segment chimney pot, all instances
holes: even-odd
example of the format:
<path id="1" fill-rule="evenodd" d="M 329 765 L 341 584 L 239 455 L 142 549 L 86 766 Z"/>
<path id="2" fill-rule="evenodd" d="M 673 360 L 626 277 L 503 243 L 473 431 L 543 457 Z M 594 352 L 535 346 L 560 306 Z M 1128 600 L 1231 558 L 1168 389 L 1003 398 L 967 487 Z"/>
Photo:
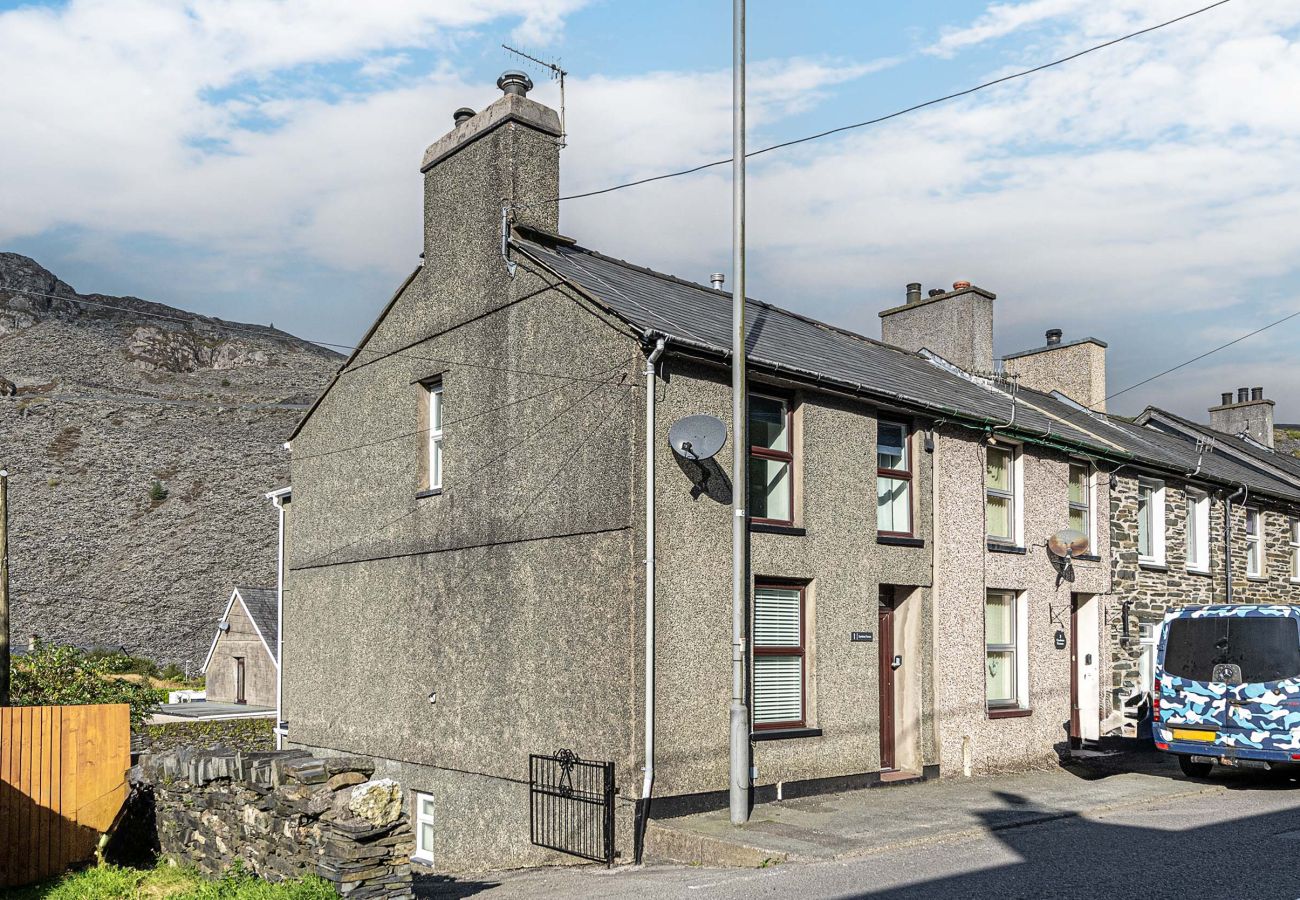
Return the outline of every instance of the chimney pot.
<path id="1" fill-rule="evenodd" d="M 453 112 L 453 120 L 456 125 L 460 124 L 476 115 L 476 111 L 468 107 L 462 107 Z"/>
<path id="2" fill-rule="evenodd" d="M 1254 387 L 1251 391 L 1251 395 L 1250 399 L 1253 401 L 1261 401 L 1264 399 L 1262 387 Z"/>
<path id="3" fill-rule="evenodd" d="M 944 293 L 944 290 L 940 288 L 933 288 L 929 290 L 928 295 L 932 297 L 938 296 Z"/>
<path id="4" fill-rule="evenodd" d="M 1242 403 L 1247 402 L 1249 397 L 1249 392 L 1248 388 L 1243 387 L 1238 389 L 1237 394 L 1237 402 Z"/>
<path id="5" fill-rule="evenodd" d="M 1053 328 L 1046 331 L 1046 342 L 1047 346 L 1054 346 L 1060 344 L 1063 334 L 1062 328 Z"/>
<path id="6" fill-rule="evenodd" d="M 906 285 L 906 303 L 911 304 L 919 302 L 921 297 L 922 284 L 913 282 Z"/>
<path id="7" fill-rule="evenodd" d="M 1221 395 L 1221 405 L 1230 405 L 1232 402 L 1232 392 L 1223 392 Z"/>
<path id="8" fill-rule="evenodd" d="M 957 281 L 953 283 L 953 290 L 958 291 L 967 289 L 971 287 L 971 282 L 967 281 Z"/>
<path id="9" fill-rule="evenodd" d="M 534 86 L 532 80 L 525 72 L 518 70 L 507 70 L 498 78 L 497 85 L 505 94 L 525 97 Z"/>
<path id="10" fill-rule="evenodd" d="M 710 282 L 713 289 L 721 291 L 725 282 L 725 273 L 714 273 L 710 275 Z"/>

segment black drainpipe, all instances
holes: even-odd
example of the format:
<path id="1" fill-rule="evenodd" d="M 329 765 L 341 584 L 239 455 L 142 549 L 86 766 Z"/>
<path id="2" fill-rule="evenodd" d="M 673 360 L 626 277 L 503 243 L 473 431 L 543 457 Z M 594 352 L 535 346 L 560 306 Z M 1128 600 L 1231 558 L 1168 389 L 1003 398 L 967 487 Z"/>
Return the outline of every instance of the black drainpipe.
<path id="1" fill-rule="evenodd" d="M 1247 487 L 1243 484 L 1241 488 L 1233 494 L 1225 496 L 1225 603 L 1233 603 L 1232 556 L 1232 523 L 1231 516 L 1233 499 L 1247 493 Z"/>

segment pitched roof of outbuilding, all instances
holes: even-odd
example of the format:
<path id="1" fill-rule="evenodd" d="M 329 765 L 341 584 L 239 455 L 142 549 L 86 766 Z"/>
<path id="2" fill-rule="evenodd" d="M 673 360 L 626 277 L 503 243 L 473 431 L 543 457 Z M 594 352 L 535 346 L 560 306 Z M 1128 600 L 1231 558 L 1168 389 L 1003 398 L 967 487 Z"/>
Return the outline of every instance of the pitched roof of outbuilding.
<path id="1" fill-rule="evenodd" d="M 264 640 L 273 659 L 276 659 L 279 633 L 278 628 L 278 595 L 276 589 L 244 586 L 235 587 L 248 613 Z"/>
<path id="2" fill-rule="evenodd" d="M 1252 491 L 1300 503 L 1300 489 L 1221 453 L 1197 454 L 1194 441 L 1090 411 L 1061 396 L 1019 387 L 1014 396 L 987 380 L 972 377 L 940 362 L 751 298 L 746 300 L 746 345 L 748 364 L 767 372 L 856 394 L 978 428 L 1011 424 L 1007 431 L 1023 438 L 1180 474 L 1198 470 L 1198 477 L 1226 484 L 1247 484 Z M 569 243 L 532 240 L 525 236 L 514 238 L 514 246 L 618 318 L 647 335 L 656 331 L 707 356 L 730 358 L 732 294 L 650 270 Z"/>

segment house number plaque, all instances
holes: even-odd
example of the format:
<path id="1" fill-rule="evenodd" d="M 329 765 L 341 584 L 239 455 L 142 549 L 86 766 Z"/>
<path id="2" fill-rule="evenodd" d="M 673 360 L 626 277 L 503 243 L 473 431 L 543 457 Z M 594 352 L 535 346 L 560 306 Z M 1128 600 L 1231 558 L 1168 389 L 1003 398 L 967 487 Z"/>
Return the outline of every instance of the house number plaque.
<path id="1" fill-rule="evenodd" d="M 1063 630 L 1058 630 L 1055 632 L 1054 639 L 1055 648 L 1059 650 L 1066 649 L 1067 643 L 1066 636 Z"/>
<path id="2" fill-rule="evenodd" d="M 869 631 L 853 631 L 851 634 L 851 642 L 872 642 L 874 638 L 873 632 Z"/>

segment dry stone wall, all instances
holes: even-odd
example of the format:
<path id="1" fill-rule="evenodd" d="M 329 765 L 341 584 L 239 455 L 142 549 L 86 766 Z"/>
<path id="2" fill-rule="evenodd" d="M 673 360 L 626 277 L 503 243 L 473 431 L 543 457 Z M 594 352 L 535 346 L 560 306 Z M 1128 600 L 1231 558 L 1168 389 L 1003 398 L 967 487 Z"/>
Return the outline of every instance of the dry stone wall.
<path id="1" fill-rule="evenodd" d="M 316 758 L 302 750 L 247 753 L 225 750 L 200 751 L 184 750 L 144 755 L 131 774 L 133 785 L 153 794 L 158 843 L 162 856 L 216 877 L 238 862 L 270 882 L 314 874 L 330 881 L 344 898 L 413 898 L 410 859 L 415 845 L 400 784 L 390 779 L 372 779 L 374 763 L 363 757 Z"/>

